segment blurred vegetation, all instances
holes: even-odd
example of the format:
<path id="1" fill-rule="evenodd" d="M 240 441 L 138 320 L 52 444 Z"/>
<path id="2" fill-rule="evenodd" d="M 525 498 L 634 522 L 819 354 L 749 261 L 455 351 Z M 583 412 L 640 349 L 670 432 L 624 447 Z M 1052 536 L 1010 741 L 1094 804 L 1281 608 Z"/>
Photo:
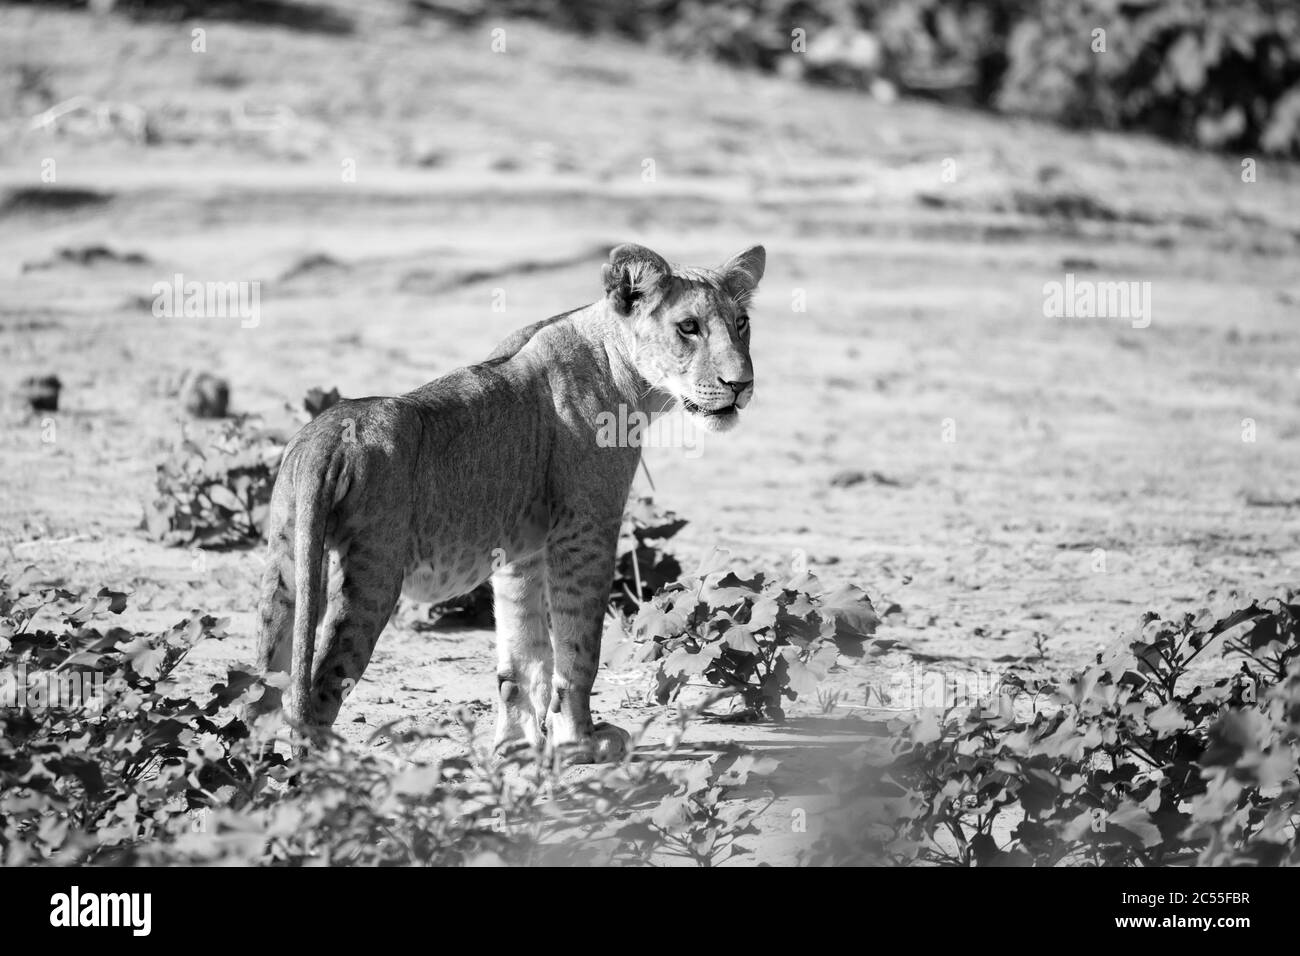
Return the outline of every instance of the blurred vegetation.
<path id="1" fill-rule="evenodd" d="M 1139 130 L 1204 147 L 1300 156 L 1300 7 L 1291 0 L 815 0 L 731 0 L 722 4 L 691 0 L 412 0 L 413 8 L 537 17 L 568 29 L 616 33 L 673 50 L 834 85 L 860 87 L 886 97 L 896 90 L 951 102 L 1052 119 L 1071 126 Z"/>
<path id="2" fill-rule="evenodd" d="M 672 51 L 816 82 L 864 89 L 883 99 L 900 92 L 965 105 L 1051 119 L 1070 126 L 1137 130 L 1208 148 L 1300 157 L 1300 6 L 1292 0 L 721 0 L 404 0 L 407 13 L 471 25 L 488 17 L 526 17 L 589 34 L 615 34 Z M 68 0 L 60 5 L 179 20 L 199 16 L 245 20 L 334 33 L 349 33 L 357 8 L 345 4 L 294 0 Z"/>
<path id="3" fill-rule="evenodd" d="M 347 11 L 327 2 L 311 2 L 307 0 L 9 0 L 16 5 L 46 6 L 82 9 L 97 13 L 121 13 L 140 18 L 171 20 L 183 20 L 200 16 L 220 20 L 234 20 L 280 26 L 304 31 L 335 34 L 352 33 L 353 23 Z"/>

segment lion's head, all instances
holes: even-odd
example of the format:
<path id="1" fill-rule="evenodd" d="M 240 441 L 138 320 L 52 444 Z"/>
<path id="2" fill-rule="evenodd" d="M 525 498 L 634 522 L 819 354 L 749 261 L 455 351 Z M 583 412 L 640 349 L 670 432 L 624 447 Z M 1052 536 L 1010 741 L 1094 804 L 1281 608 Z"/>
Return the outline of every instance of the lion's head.
<path id="1" fill-rule="evenodd" d="M 615 247 L 602 271 L 609 307 L 626 321 L 630 335 L 630 353 L 637 370 L 651 387 L 673 397 L 697 424 L 709 431 L 726 431 L 736 424 L 739 412 L 753 396 L 754 374 L 750 354 L 749 302 L 765 270 L 765 250 L 761 245 L 747 249 L 716 270 L 675 267 L 646 247 L 629 244 Z"/>

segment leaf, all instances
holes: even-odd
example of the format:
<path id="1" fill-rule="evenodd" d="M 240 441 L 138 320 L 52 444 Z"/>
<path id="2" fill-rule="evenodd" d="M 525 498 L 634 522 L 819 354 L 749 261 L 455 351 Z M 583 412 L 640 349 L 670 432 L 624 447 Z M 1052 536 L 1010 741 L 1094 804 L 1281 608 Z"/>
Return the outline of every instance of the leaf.
<path id="1" fill-rule="evenodd" d="M 1275 644 L 1285 644 L 1280 635 L 1279 622 L 1276 618 L 1269 618 L 1254 622 L 1244 639 L 1250 649 L 1257 653 L 1270 649 Z"/>
<path id="2" fill-rule="evenodd" d="M 723 634 L 721 640 L 724 645 L 737 651 L 755 654 L 760 653 L 760 647 L 747 626 L 741 625 L 732 625 Z"/>
<path id="3" fill-rule="evenodd" d="M 125 593 L 111 590 L 105 587 L 100 589 L 97 595 L 97 609 L 102 608 L 114 614 L 121 614 L 127 606 L 127 597 Z"/>
<path id="4" fill-rule="evenodd" d="M 681 772 L 680 778 L 685 787 L 685 792 L 688 796 L 706 789 L 710 786 L 713 779 L 713 770 L 714 758 L 695 760 L 688 768 Z"/>
<path id="5" fill-rule="evenodd" d="M 1001 853 L 993 837 L 987 833 L 977 833 L 970 839 L 970 849 L 978 866 L 984 867 L 996 865 L 994 861 Z"/>
<path id="6" fill-rule="evenodd" d="M 1172 735 L 1179 731 L 1191 728 L 1194 724 L 1182 712 L 1180 704 L 1172 701 L 1149 713 L 1147 717 L 1147 723 L 1151 730 L 1156 733 L 1157 739 L 1163 739 Z"/>
<path id="7" fill-rule="evenodd" d="M 706 583 L 700 592 L 700 599 L 712 610 L 730 609 L 735 607 L 747 599 L 752 600 L 759 596 L 762 582 L 761 575 L 747 581 L 742 580 L 733 572 L 729 571 L 713 584 Z"/>
<path id="8" fill-rule="evenodd" d="M 700 608 L 695 591 L 691 589 L 682 588 L 672 592 L 671 605 L 671 610 L 680 615 L 689 623 L 693 614 Z"/>
<path id="9" fill-rule="evenodd" d="M 258 676 L 238 668 L 228 668 L 226 682 L 212 685 L 210 691 L 219 706 L 227 706 L 236 700 L 250 687 L 259 682 Z"/>
<path id="10" fill-rule="evenodd" d="M 809 697 L 815 695 L 819 681 L 818 676 L 799 659 L 799 649 L 794 647 L 782 648 L 781 652 L 786 661 L 787 669 L 787 683 L 791 691 L 798 695 Z"/>
<path id="11" fill-rule="evenodd" d="M 676 650 L 665 659 L 661 666 L 666 674 L 702 675 L 708 667 L 721 654 L 721 646 L 717 643 L 709 643 L 701 646 L 693 651 L 684 646 Z"/>
<path id="12" fill-rule="evenodd" d="M 776 593 L 764 593 L 752 606 L 748 625 L 752 631 L 756 632 L 761 630 L 774 628 L 781 609 Z"/>
<path id="13" fill-rule="evenodd" d="M 1227 711 L 1209 730 L 1209 743 L 1200 759 L 1200 764 L 1205 767 L 1238 765 L 1245 757 L 1257 755 L 1264 740 L 1268 739 L 1271 729 L 1267 719 L 1255 709 Z"/>
<path id="14" fill-rule="evenodd" d="M 660 511 L 650 496 L 641 496 L 626 506 L 624 520 L 625 533 L 633 533 L 640 543 L 649 540 L 665 540 L 676 535 L 688 522 L 677 517 L 673 511 Z"/>
<path id="15" fill-rule="evenodd" d="M 156 646 L 147 638 L 139 637 L 119 647 L 120 651 L 136 673 L 148 680 L 156 680 L 166 659 L 166 646 Z"/>
<path id="16" fill-rule="evenodd" d="M 696 573 L 696 577 L 703 579 L 713 574 L 728 570 L 731 560 L 731 552 L 726 549 L 715 547 L 701 561 Z"/>
<path id="17" fill-rule="evenodd" d="M 1160 830 L 1152 821 L 1150 813 L 1132 801 L 1126 801 L 1105 817 L 1106 827 L 1114 826 L 1119 827 L 1139 837 L 1145 847 L 1156 846 L 1162 842 Z"/>
<path id="18" fill-rule="evenodd" d="M 1165 646 L 1163 642 L 1145 643 L 1139 641 L 1130 645 L 1130 649 L 1138 663 L 1140 671 L 1148 673 L 1163 674 L 1167 669 L 1167 665 L 1161 653 Z"/>
<path id="19" fill-rule="evenodd" d="M 791 595 L 787 590 L 782 595 L 781 603 L 785 612 L 789 616 L 802 620 L 806 620 L 812 617 L 816 609 L 813 601 L 807 593 L 801 591 L 795 592 Z"/>
<path id="20" fill-rule="evenodd" d="M 912 742 L 917 745 L 924 745 L 939 740 L 943 735 L 936 715 L 929 710 L 924 710 L 918 714 L 914 722 L 910 727 L 909 736 Z"/>
<path id="21" fill-rule="evenodd" d="M 824 679 L 838 660 L 839 653 L 836 647 L 830 644 L 825 644 L 812 653 L 806 663 L 809 669 L 817 676 L 818 680 Z"/>
<path id="22" fill-rule="evenodd" d="M 684 632 L 687 622 L 686 615 L 674 608 L 665 609 L 659 606 L 660 596 L 652 602 L 643 604 L 635 619 L 634 631 L 638 637 L 658 641 L 677 636 Z"/>
<path id="23" fill-rule="evenodd" d="M 1023 776 L 1023 782 L 1019 790 L 1019 800 L 1030 818 L 1038 817 L 1053 806 L 1055 799 L 1059 792 L 1059 779 L 1056 774 L 1046 770 L 1033 768 L 1019 771 Z"/>
<path id="24" fill-rule="evenodd" d="M 833 617 L 836 623 L 835 639 L 841 653 L 852 656 L 860 656 L 863 652 L 862 643 L 873 635 L 881 622 L 866 592 L 852 585 L 845 585 L 820 599 L 822 609 Z"/>
<path id="25" fill-rule="evenodd" d="M 776 626 L 776 636 L 779 644 L 787 642 L 797 645 L 800 650 L 806 650 L 815 642 L 822 638 L 821 623 L 810 610 L 804 614 L 791 613 L 784 607 L 778 611 Z"/>
<path id="26" fill-rule="evenodd" d="M 688 800 L 686 796 L 669 796 L 664 798 L 652 813 L 651 818 L 656 825 L 667 830 L 681 830 L 690 824 L 690 814 Z"/>
<path id="27" fill-rule="evenodd" d="M 821 589 L 819 579 L 813 574 L 805 570 L 797 572 L 781 584 L 782 590 L 798 592 L 805 595 L 820 593 Z"/>

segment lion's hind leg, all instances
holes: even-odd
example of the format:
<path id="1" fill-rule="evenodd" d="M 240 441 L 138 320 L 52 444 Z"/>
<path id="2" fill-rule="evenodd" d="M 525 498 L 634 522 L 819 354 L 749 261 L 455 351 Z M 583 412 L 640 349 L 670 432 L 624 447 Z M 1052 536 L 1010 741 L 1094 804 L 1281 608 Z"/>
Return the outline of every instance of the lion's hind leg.
<path id="1" fill-rule="evenodd" d="M 353 537 L 331 542 L 326 603 L 317 652 L 314 662 L 310 694 L 311 723 L 326 729 L 334 724 L 343 701 L 361 679 L 380 636 L 395 609 L 402 583 L 404 542 L 378 534 L 359 533 Z"/>
<path id="2" fill-rule="evenodd" d="M 283 494 L 272 505 L 267 557 L 262 576 L 259 606 L 259 624 L 256 665 L 259 674 L 288 673 L 290 669 L 295 608 L 294 524 L 291 504 Z M 250 718 L 281 709 L 283 704 L 281 688 L 268 686 L 263 696 L 250 707 Z"/>

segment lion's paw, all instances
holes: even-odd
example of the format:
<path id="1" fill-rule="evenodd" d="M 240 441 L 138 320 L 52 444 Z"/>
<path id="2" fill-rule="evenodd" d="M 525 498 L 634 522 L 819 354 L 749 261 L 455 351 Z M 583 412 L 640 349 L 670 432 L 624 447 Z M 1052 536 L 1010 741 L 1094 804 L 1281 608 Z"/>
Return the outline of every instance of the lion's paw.
<path id="1" fill-rule="evenodd" d="M 593 736 L 595 747 L 595 763 L 616 762 L 622 760 L 631 749 L 631 737 L 627 731 L 615 725 L 605 722 L 596 725 L 593 732 Z"/>

